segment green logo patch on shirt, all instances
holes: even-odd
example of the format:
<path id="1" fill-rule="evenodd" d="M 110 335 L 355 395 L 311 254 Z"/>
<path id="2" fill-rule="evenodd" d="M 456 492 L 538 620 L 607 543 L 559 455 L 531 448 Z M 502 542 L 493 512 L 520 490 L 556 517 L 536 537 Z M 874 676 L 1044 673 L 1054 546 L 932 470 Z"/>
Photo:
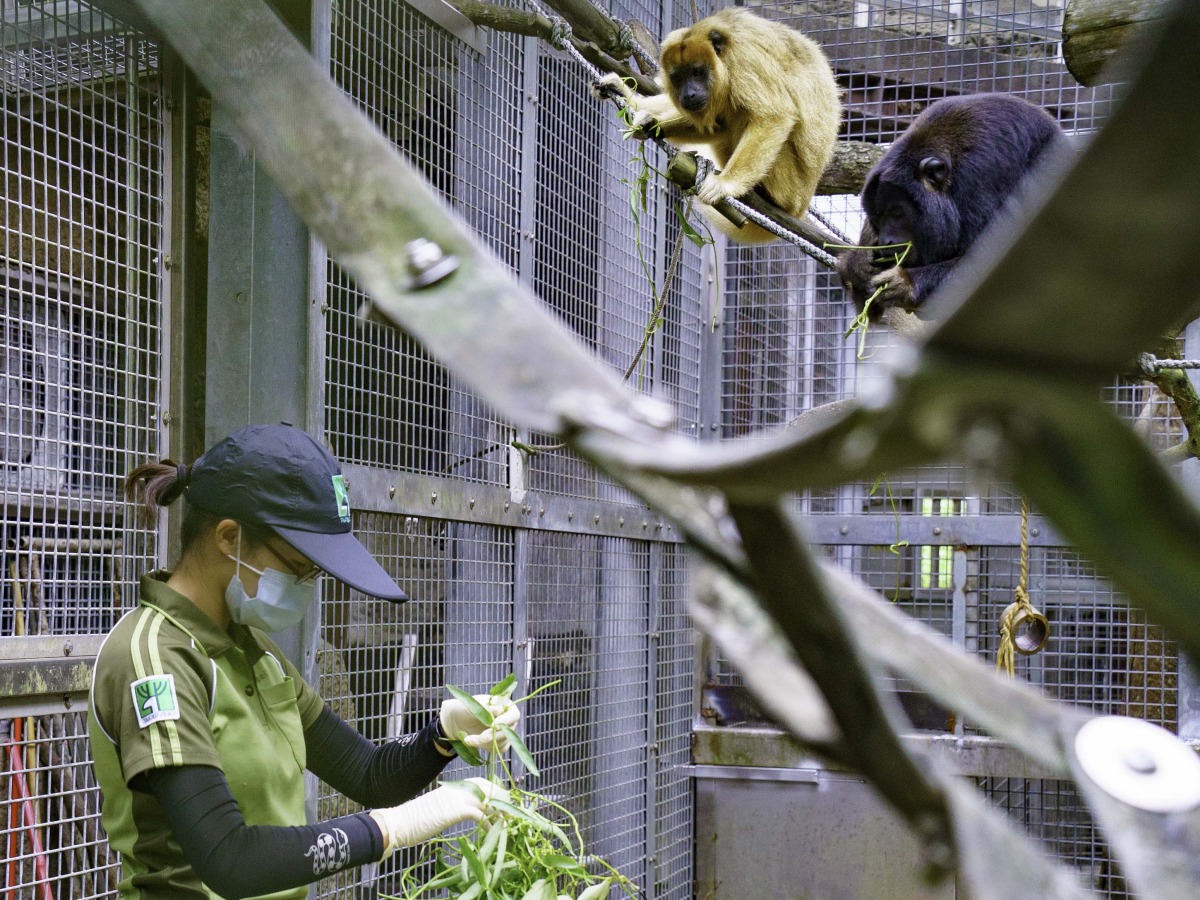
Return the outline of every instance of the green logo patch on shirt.
<path id="1" fill-rule="evenodd" d="M 348 493 L 343 475 L 339 474 L 332 476 L 332 479 L 339 516 L 342 521 L 347 523 L 351 521 L 351 514 Z"/>
<path id="2" fill-rule="evenodd" d="M 175 690 L 173 674 L 147 676 L 131 683 L 131 690 L 140 728 L 144 728 L 158 721 L 179 719 L 180 715 Z"/>

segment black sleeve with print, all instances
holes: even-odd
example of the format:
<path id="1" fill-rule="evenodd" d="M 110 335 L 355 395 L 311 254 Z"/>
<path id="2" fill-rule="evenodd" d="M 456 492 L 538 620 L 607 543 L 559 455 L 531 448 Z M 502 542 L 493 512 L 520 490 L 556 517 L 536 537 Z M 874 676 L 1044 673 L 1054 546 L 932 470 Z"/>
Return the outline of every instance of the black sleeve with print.
<path id="1" fill-rule="evenodd" d="M 207 887 L 228 900 L 261 895 L 304 885 L 349 867 L 379 860 L 385 851 L 379 826 L 365 812 L 304 826 L 248 826 L 221 770 L 206 766 L 186 766 L 151 770 L 140 777 L 135 786 L 155 796 L 188 862 Z"/>

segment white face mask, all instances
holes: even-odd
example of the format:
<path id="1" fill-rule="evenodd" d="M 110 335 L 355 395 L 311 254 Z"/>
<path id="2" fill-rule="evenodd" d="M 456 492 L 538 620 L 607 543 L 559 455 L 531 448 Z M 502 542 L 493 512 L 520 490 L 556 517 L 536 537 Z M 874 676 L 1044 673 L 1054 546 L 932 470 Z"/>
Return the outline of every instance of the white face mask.
<path id="1" fill-rule="evenodd" d="M 226 554 L 229 559 L 259 575 L 258 589 L 254 598 L 248 595 L 236 571 L 225 591 L 225 600 L 233 621 L 270 632 L 281 631 L 300 622 L 315 594 L 317 578 L 307 579 L 301 584 L 294 575 L 269 568 L 259 570 L 240 560 L 240 536 L 239 532 L 237 557 Z"/>

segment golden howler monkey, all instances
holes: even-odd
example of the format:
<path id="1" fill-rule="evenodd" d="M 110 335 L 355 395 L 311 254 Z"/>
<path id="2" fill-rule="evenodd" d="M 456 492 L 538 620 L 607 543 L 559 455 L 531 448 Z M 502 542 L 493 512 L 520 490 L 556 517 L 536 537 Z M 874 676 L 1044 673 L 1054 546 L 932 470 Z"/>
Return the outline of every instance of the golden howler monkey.
<path id="1" fill-rule="evenodd" d="M 630 96 L 636 110 L 634 124 L 644 132 L 656 129 L 669 143 L 698 149 L 721 169 L 703 181 L 696 195 L 705 204 L 712 204 L 727 196 L 738 198 L 756 189 L 778 207 L 794 216 L 804 216 L 822 173 L 831 159 L 841 118 L 839 91 L 826 56 L 815 42 L 786 25 L 761 18 L 743 8 L 727 8 L 688 27 L 671 32 L 661 47 L 660 96 Z M 777 237 L 750 222 L 740 229 L 706 205 L 702 209 L 720 229 L 741 242 L 768 242 Z"/>
<path id="2" fill-rule="evenodd" d="M 872 295 L 870 314 L 873 319 L 889 306 L 913 308 L 934 291 L 1004 205 L 1013 192 L 1047 150 L 1066 142 L 1059 125 L 1046 111 L 1024 100 L 1007 94 L 982 94 L 941 99 L 920 114 L 868 174 L 861 200 L 866 217 L 860 238 L 862 246 L 913 244 L 900 265 L 896 263 L 897 250 L 851 250 L 840 255 L 837 266 L 844 285 L 860 311 Z"/>

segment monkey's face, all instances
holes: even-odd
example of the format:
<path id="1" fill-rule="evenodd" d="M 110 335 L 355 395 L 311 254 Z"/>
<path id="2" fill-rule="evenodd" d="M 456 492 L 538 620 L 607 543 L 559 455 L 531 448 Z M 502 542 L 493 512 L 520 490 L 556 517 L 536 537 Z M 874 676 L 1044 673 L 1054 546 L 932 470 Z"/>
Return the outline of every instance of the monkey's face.
<path id="1" fill-rule="evenodd" d="M 913 243 L 905 259 L 905 266 L 925 265 L 958 256 L 962 222 L 957 205 L 950 192 L 952 184 L 952 161 L 942 155 L 930 152 L 914 154 L 915 160 L 905 154 L 896 159 L 882 161 L 868 180 L 863 193 L 863 206 L 881 245 Z M 890 265 L 897 250 L 879 250 L 876 256 Z"/>
<path id="2" fill-rule="evenodd" d="M 694 28 L 671 34 L 664 43 L 661 64 L 667 78 L 667 87 L 675 105 L 702 125 L 710 125 L 707 115 L 721 86 L 722 72 L 720 57 L 726 46 L 726 37 L 719 30 L 699 31 Z"/>

